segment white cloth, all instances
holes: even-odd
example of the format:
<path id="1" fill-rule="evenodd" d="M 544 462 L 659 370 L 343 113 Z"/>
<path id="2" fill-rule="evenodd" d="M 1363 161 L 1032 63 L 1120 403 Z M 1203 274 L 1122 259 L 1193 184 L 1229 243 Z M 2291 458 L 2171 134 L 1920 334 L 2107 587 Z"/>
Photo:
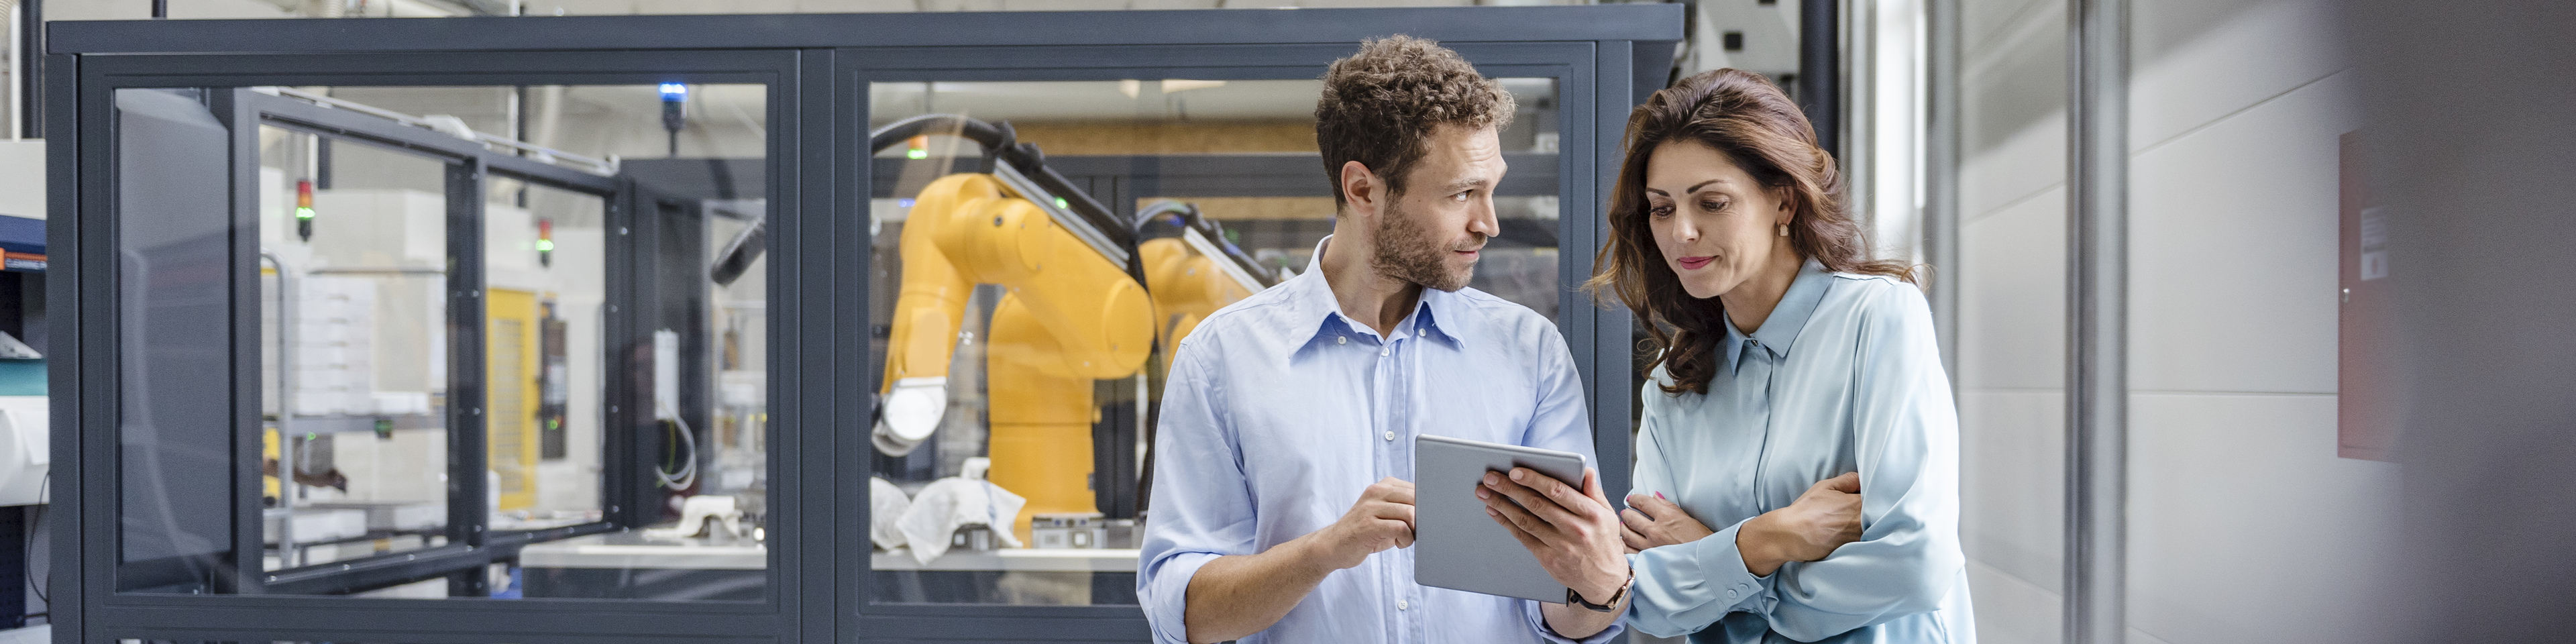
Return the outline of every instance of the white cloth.
<path id="1" fill-rule="evenodd" d="M 879 549 L 889 551 L 904 546 L 908 540 L 898 526 L 912 503 L 911 498 L 899 487 L 880 477 L 871 477 L 871 518 L 870 535 L 872 543 Z"/>
<path id="2" fill-rule="evenodd" d="M 911 505 L 900 520 L 898 527 L 908 542 L 913 557 L 924 565 L 949 550 L 952 535 L 960 528 L 972 525 L 986 525 L 992 529 L 996 538 L 1006 547 L 1021 548 L 1011 524 L 1027 500 L 987 481 L 960 477 L 950 477 L 933 482 L 914 497 Z"/>

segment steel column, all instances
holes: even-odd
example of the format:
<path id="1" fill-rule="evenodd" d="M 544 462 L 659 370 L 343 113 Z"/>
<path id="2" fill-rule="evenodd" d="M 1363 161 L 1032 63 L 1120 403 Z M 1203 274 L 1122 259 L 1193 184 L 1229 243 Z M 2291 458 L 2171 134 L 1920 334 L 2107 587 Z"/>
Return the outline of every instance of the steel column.
<path id="1" fill-rule="evenodd" d="M 2067 436 L 2064 638 L 2068 644 L 2111 644 L 2125 639 L 2126 343 L 2128 12 L 2126 0 L 2073 0 L 2070 8 L 2069 186 Z"/>
<path id="2" fill-rule="evenodd" d="M 1841 146 L 1843 77 L 1841 0 L 1803 0 L 1800 7 L 1800 50 L 1798 79 L 1795 84 L 1796 99 L 1815 128 L 1819 146 L 1839 160 L 1844 156 Z"/>
<path id="3" fill-rule="evenodd" d="M 1960 190 L 1964 117 L 1962 111 L 1962 0 L 1930 0 L 1926 8 L 1928 116 L 1925 143 L 1923 226 L 1924 259 L 1932 268 L 1929 296 L 1944 373 L 1949 377 L 1955 399 L 1960 375 L 1958 362 L 1959 286 L 1965 281 L 1962 268 Z"/>

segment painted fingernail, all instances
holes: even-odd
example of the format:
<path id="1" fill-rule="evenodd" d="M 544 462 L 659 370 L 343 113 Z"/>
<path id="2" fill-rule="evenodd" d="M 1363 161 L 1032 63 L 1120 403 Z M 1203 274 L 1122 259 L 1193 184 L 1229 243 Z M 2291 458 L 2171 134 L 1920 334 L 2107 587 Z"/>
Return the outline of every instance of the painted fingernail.
<path id="1" fill-rule="evenodd" d="M 1656 498 L 1660 500 L 1666 498 L 1658 491 L 1654 493 Z"/>

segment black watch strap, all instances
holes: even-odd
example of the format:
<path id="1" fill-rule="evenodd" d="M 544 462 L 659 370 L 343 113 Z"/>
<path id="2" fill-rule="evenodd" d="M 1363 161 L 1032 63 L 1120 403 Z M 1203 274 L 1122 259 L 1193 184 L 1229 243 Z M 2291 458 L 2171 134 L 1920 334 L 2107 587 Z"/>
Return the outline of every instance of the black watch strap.
<path id="1" fill-rule="evenodd" d="M 1625 595 L 1634 584 L 1634 574 L 1632 569 L 1626 582 L 1610 597 L 1604 603 L 1596 604 L 1591 602 L 1582 597 L 1580 593 L 1571 588 L 1567 588 L 1566 603 L 1597 612 L 1616 612 Z"/>

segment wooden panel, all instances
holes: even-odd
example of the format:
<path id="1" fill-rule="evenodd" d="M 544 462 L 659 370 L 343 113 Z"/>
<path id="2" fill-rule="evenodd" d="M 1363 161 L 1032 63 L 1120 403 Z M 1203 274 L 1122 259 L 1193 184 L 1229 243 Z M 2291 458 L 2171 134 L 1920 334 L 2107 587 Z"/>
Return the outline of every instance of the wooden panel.
<path id="1" fill-rule="evenodd" d="M 1137 200 L 1139 210 L 1157 201 L 1178 200 L 1196 205 L 1206 217 L 1222 221 L 1239 220 L 1330 219 L 1335 216 L 1335 205 L 1330 197 L 1151 197 Z"/>
<path id="2" fill-rule="evenodd" d="M 1046 155 L 1135 155 L 1269 152 L 1318 152 L 1312 120 L 1278 121 L 1148 122 L 1011 122 L 1021 141 L 1038 144 Z"/>
<path id="3" fill-rule="evenodd" d="M 2370 199 L 2355 132 L 2342 136 L 2340 159 L 2340 293 L 2338 349 L 2338 453 L 2339 457 L 2389 461 L 2396 439 L 2398 418 L 2393 407 L 2396 392 L 2391 365 L 2393 335 L 2388 328 L 2388 272 L 2384 221 L 2379 205 Z"/>

